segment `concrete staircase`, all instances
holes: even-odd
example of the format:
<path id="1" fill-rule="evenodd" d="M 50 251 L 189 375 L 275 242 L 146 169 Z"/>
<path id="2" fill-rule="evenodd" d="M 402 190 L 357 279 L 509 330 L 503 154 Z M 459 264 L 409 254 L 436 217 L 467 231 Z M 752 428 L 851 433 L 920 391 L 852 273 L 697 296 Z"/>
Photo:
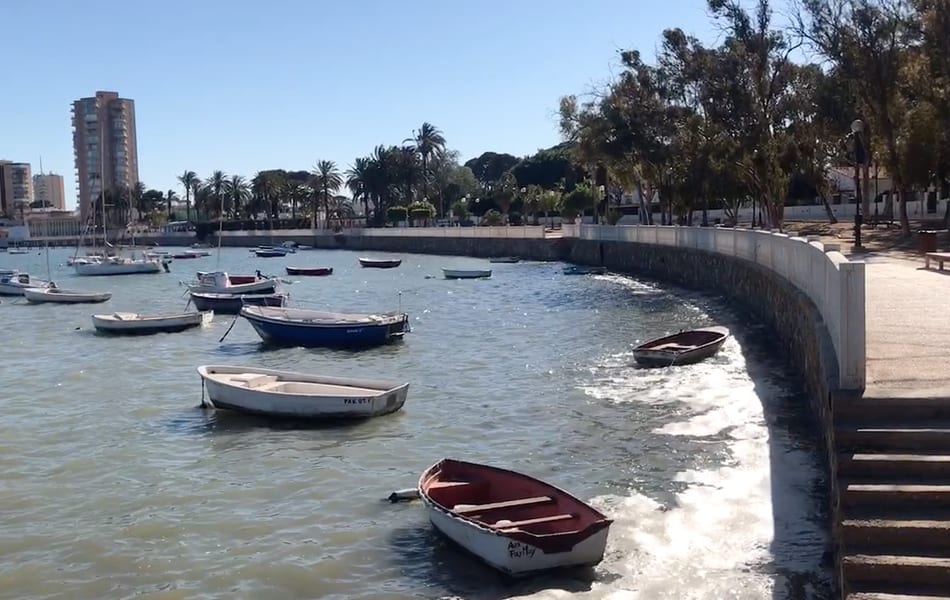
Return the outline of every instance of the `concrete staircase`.
<path id="1" fill-rule="evenodd" d="M 838 477 L 840 508 L 841 575 L 845 600 L 950 600 L 950 398 L 849 398 L 838 398 L 835 403 L 835 431 L 838 456 Z"/>

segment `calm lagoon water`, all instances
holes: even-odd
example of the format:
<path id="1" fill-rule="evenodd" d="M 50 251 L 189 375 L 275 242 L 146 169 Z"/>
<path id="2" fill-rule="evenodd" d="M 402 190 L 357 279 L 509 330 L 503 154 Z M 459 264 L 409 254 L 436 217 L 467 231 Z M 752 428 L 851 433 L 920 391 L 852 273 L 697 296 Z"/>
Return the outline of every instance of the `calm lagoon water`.
<path id="1" fill-rule="evenodd" d="M 30 305 L 6 298 L 0 306 L 4 352 L 0 369 L 0 599 L 183 598 L 588 598 L 593 599 L 832 598 L 823 498 L 826 482 L 798 383 L 766 343 L 769 333 L 745 313 L 732 310 L 723 300 L 619 276 L 567 277 L 555 263 L 494 264 L 490 281 L 442 280 L 440 268 L 485 267 L 485 260 L 405 254 L 398 270 L 362 270 L 351 251 L 305 251 L 284 258 L 258 259 L 244 249 L 224 249 L 221 256 L 174 262 L 170 274 L 99 278 L 77 277 L 64 264 L 68 250 L 50 250 L 52 278 L 62 287 L 112 291 L 109 304 L 80 306 Z M 423 468 L 445 456 L 496 464 L 536 475 L 591 501 L 615 519 L 605 561 L 592 571 L 510 582 L 446 543 L 431 529 L 418 502 L 392 505 L 381 500 L 394 490 L 413 486 Z M 209 329 L 137 338 L 102 337 L 92 332 L 90 314 L 117 311 L 155 312 L 181 309 L 186 303 L 184 280 L 218 264 L 232 273 L 282 273 L 284 265 L 334 267 L 331 278 L 292 278 L 291 305 L 332 309 L 407 310 L 414 329 L 401 344 L 360 352 L 293 348 L 267 349 L 243 320 L 219 343 L 233 317 L 217 316 Z M 351 425 L 315 426 L 271 422 L 200 409 L 201 388 L 196 365 L 223 363 L 399 379 L 412 382 L 406 408 L 397 414 Z M 647 337 L 716 322 L 736 332 L 718 356 L 700 365 L 653 370 L 632 367 L 631 346 Z M 45 277 L 45 255 L 0 255 L 0 268 L 19 268 Z"/>

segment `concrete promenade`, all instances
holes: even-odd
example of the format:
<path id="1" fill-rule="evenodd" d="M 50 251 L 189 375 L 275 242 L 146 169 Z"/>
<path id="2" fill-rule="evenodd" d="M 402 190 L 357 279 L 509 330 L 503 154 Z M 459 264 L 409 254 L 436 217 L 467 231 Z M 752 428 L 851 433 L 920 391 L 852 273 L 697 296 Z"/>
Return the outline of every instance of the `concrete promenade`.
<path id="1" fill-rule="evenodd" d="M 867 286 L 866 297 L 867 378 L 865 397 L 882 397 L 907 395 L 930 396 L 950 396 L 950 286 L 950 272 L 939 272 L 935 268 L 924 270 L 923 258 L 917 260 L 880 255 L 865 257 Z M 861 254 L 849 258 L 860 260 Z"/>

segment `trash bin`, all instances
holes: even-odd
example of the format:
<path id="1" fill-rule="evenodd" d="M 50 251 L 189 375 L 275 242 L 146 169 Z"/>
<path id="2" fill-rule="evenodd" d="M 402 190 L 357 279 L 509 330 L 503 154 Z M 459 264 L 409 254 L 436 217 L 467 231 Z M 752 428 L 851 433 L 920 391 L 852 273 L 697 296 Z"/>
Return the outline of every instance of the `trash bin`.
<path id="1" fill-rule="evenodd" d="M 935 252 L 937 251 L 937 231 L 931 230 L 920 230 L 917 232 L 918 236 L 920 253 Z"/>

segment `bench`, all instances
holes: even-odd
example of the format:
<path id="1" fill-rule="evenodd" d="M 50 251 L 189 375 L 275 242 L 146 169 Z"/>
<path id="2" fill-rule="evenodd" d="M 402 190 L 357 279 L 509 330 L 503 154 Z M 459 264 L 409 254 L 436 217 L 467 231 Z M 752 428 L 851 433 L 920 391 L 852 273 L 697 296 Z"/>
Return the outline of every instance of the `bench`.
<path id="1" fill-rule="evenodd" d="M 676 343 L 667 343 L 651 348 L 647 348 L 650 350 L 661 350 L 679 352 L 683 352 L 696 349 L 698 347 L 695 345 L 684 345 Z"/>
<path id="2" fill-rule="evenodd" d="M 241 374 L 234 374 L 230 375 L 230 382 L 234 384 L 239 385 L 252 389 L 257 389 L 278 381 L 277 376 L 254 373 L 243 373 Z"/>
<path id="3" fill-rule="evenodd" d="M 561 514 L 555 515 L 511 522 L 513 521 L 502 520 L 494 524 L 489 525 L 490 528 L 507 530 L 537 524 L 575 519 L 578 516 L 574 514 Z"/>
<path id="4" fill-rule="evenodd" d="M 927 252 L 925 255 L 925 269 L 930 269 L 930 261 L 932 260 L 938 263 L 938 270 L 943 271 L 944 262 L 950 261 L 950 252 Z"/>
<path id="5" fill-rule="evenodd" d="M 511 500 L 479 505 L 462 504 L 456 505 L 453 509 L 457 514 L 464 515 L 469 515 L 482 512 L 509 508 L 513 508 L 530 506 L 550 503 L 554 502 L 553 498 L 546 496 Z"/>

